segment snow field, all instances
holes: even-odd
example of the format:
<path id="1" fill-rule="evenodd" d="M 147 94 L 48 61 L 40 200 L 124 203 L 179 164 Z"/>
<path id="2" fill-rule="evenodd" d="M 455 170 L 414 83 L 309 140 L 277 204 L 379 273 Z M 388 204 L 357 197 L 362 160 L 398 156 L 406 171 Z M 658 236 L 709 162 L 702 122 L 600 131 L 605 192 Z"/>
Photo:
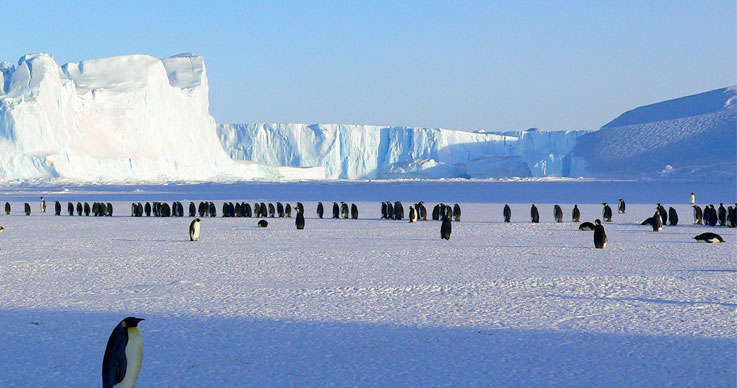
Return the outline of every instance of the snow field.
<path id="1" fill-rule="evenodd" d="M 269 219 L 269 228 L 256 228 L 257 218 L 203 218 L 201 241 L 188 242 L 189 218 L 130 218 L 130 201 L 115 201 L 115 218 L 40 215 L 37 202 L 32 202 L 33 216 L 21 216 L 22 202 L 12 202 L 14 214 L 0 217 L 5 230 L 0 236 L 0 345 L 0 386 L 98 386 L 102 356 L 110 331 L 125 315 L 143 317 L 144 363 L 138 386 L 202 387 L 259 386 L 733 386 L 736 380 L 737 344 L 735 337 L 737 228 L 693 226 L 689 204 L 675 205 L 681 224 L 657 233 L 639 223 L 655 211 L 654 205 L 629 204 L 625 215 L 614 214 L 614 223 L 605 224 L 610 244 L 603 250 L 593 249 L 593 232 L 582 232 L 570 220 L 571 204 L 562 204 L 565 224 L 553 224 L 552 204 L 539 204 L 541 224 L 529 224 L 529 204 L 512 204 L 512 224 L 502 223 L 502 203 L 462 203 L 463 221 L 454 224 L 450 241 L 439 240 L 440 223 L 379 220 L 380 202 L 358 202 L 360 220 L 315 219 L 316 202 L 306 200 L 306 230 L 296 231 L 293 218 Z M 692 237 L 708 230 L 724 236 L 726 244 L 697 244 Z M 583 222 L 601 218 L 601 205 L 579 204 Z M 51 210 L 55 198 L 46 197 Z M 324 203 L 329 214 L 333 201 Z M 220 215 L 222 201 L 215 202 Z"/>

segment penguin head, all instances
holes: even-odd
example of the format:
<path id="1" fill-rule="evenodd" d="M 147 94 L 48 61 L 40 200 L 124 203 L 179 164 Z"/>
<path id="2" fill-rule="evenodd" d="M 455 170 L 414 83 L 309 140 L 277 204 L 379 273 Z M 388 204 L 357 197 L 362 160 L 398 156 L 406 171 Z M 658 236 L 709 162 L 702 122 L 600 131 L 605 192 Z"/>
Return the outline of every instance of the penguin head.
<path id="1" fill-rule="evenodd" d="M 4 229 L 1 225 L 0 228 L 0 234 Z"/>
<path id="2" fill-rule="evenodd" d="M 595 225 L 601 225 L 601 221 L 598 219 L 595 220 Z"/>
<path id="3" fill-rule="evenodd" d="M 607 206 L 607 203 L 602 203 L 603 206 Z"/>
<path id="4" fill-rule="evenodd" d="M 197 217 L 194 221 L 197 223 L 201 222 L 202 221 L 198 218 Z"/>
<path id="5" fill-rule="evenodd" d="M 145 320 L 141 318 L 129 317 L 127 317 L 122 321 L 123 327 L 127 328 L 136 327 L 137 327 L 139 322 Z"/>

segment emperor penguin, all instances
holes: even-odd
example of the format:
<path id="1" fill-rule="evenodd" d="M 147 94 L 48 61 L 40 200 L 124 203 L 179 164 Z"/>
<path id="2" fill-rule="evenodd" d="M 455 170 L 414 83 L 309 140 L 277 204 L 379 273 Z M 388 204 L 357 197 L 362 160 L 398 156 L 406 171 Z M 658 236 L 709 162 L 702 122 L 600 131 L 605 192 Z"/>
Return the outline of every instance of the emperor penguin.
<path id="1" fill-rule="evenodd" d="M 213 202 L 209 202 L 208 209 L 210 218 L 211 217 L 216 217 L 217 215 L 216 207 L 215 206 Z M 263 206 L 263 203 L 262 204 Z"/>
<path id="2" fill-rule="evenodd" d="M 316 211 L 319 218 L 322 219 L 324 214 L 324 207 L 322 203 L 323 202 L 318 202 L 317 209 L 317 211 Z M 385 213 L 385 207 L 384 209 L 384 215 Z M 382 218 L 384 218 L 383 216 Z"/>
<path id="3" fill-rule="evenodd" d="M 78 216 L 81 216 L 83 212 L 83 207 L 81 203 L 82 202 L 77 202 L 76 209 Z"/>
<path id="4" fill-rule="evenodd" d="M 283 218 L 284 216 L 284 207 L 282 203 L 281 202 L 277 202 L 276 207 L 277 212 L 277 216 L 280 218 Z"/>
<path id="5" fill-rule="evenodd" d="M 563 214 L 562 210 L 560 206 L 556 204 L 555 206 L 554 204 L 554 218 L 557 224 L 558 223 L 562 223 L 563 221 Z"/>
<path id="6" fill-rule="evenodd" d="M 381 202 L 381 219 L 386 219 L 387 217 L 387 206 L 386 202 Z"/>
<path id="7" fill-rule="evenodd" d="M 678 223 L 678 216 L 676 211 L 673 207 L 669 207 L 668 214 L 669 224 L 673 226 L 677 225 Z"/>
<path id="8" fill-rule="evenodd" d="M 74 214 L 74 206 L 72 202 L 68 202 L 67 209 L 69 216 L 73 216 Z"/>
<path id="9" fill-rule="evenodd" d="M 29 204 L 28 203 L 24 203 L 24 209 L 26 216 L 30 216 L 31 212 L 31 208 Z"/>
<path id="10" fill-rule="evenodd" d="M 436 204 L 433 208 L 431 217 L 433 221 L 435 221 L 439 220 L 440 210 L 440 204 Z"/>
<path id="11" fill-rule="evenodd" d="M 461 217 L 461 209 L 458 203 L 455 203 L 453 207 L 453 213 L 454 221 L 459 222 Z"/>
<path id="12" fill-rule="evenodd" d="M 625 202 L 623 199 L 619 199 L 618 212 L 620 214 L 625 214 L 625 210 L 626 206 Z"/>
<path id="13" fill-rule="evenodd" d="M 40 205 L 41 213 L 46 213 L 46 202 L 44 196 L 40 197 Z"/>
<path id="14" fill-rule="evenodd" d="M 603 203 L 602 216 L 604 222 L 612 222 L 612 211 L 608 203 Z"/>
<path id="15" fill-rule="evenodd" d="M 663 221 L 661 216 L 659 212 L 656 211 L 653 217 L 652 227 L 654 232 L 661 232 L 663 229 Z"/>
<path id="16" fill-rule="evenodd" d="M 296 210 L 296 212 L 295 225 L 298 230 L 303 230 L 305 226 L 305 221 L 303 213 L 298 207 Z"/>
<path id="17" fill-rule="evenodd" d="M 504 222 L 508 223 L 511 222 L 511 209 L 508 204 L 505 204 L 503 211 Z"/>
<path id="18" fill-rule="evenodd" d="M 355 203 L 352 203 L 351 206 L 351 212 L 350 210 L 351 215 L 351 219 L 355 220 L 358 219 L 358 209 Z"/>
<path id="19" fill-rule="evenodd" d="M 727 226 L 732 228 L 737 227 L 737 209 L 731 206 L 729 206 L 727 210 L 728 210 L 727 219 Z"/>
<path id="20" fill-rule="evenodd" d="M 409 222 L 412 223 L 416 223 L 418 219 L 417 214 L 417 213 L 414 206 L 410 206 L 409 211 Z"/>
<path id="21" fill-rule="evenodd" d="M 607 239 L 605 231 L 605 228 L 601 225 L 601 221 L 597 219 L 595 220 L 594 235 L 594 242 L 595 248 L 600 249 L 604 249 L 607 244 Z"/>
<path id="22" fill-rule="evenodd" d="M 693 224 L 703 225 L 703 213 L 701 208 L 697 205 L 693 205 L 693 214 L 694 220 Z"/>
<path id="23" fill-rule="evenodd" d="M 578 205 L 574 205 L 574 207 L 572 211 L 572 221 L 575 222 L 579 222 L 580 218 L 580 211 L 577 206 Z"/>
<path id="24" fill-rule="evenodd" d="M 55 214 L 56 216 L 60 216 L 62 208 L 61 203 L 59 201 L 55 201 Z"/>
<path id="25" fill-rule="evenodd" d="M 291 218 L 292 210 L 292 208 L 290 204 L 288 202 L 285 207 L 285 216 L 289 218 Z"/>
<path id="26" fill-rule="evenodd" d="M 695 204 L 695 194 L 692 192 L 690 195 L 690 204 L 693 205 Z"/>
<path id="27" fill-rule="evenodd" d="M 440 231 L 441 237 L 441 239 L 449 240 L 452 230 L 451 218 L 451 214 L 446 213 L 443 218 Z"/>
<path id="28" fill-rule="evenodd" d="M 395 219 L 394 210 L 393 204 L 389 201 L 386 202 L 387 206 L 387 219 L 391 219 L 391 220 Z"/>
<path id="29" fill-rule="evenodd" d="M 300 202 L 298 201 L 296 204 L 295 209 L 298 209 L 298 211 L 303 213 L 304 215 L 304 205 Z"/>
<path id="30" fill-rule="evenodd" d="M 661 217 L 661 219 L 664 226 L 667 222 L 667 218 L 668 216 L 667 212 L 664 207 L 664 206 L 660 203 L 657 204 L 657 209 Z"/>
<path id="31" fill-rule="evenodd" d="M 0 228 L 0 233 L 2 233 L 4 229 L 1 225 Z"/>
<path id="32" fill-rule="evenodd" d="M 584 222 L 582 223 L 581 223 L 578 229 L 584 231 L 591 231 L 595 230 L 595 227 L 596 225 L 590 222 Z"/>
<path id="33" fill-rule="evenodd" d="M 335 219 L 339 218 L 340 213 L 340 209 L 338 204 L 336 203 L 338 202 L 334 202 L 333 205 L 333 209 L 332 214 L 333 212 L 333 217 L 331 218 Z"/>
<path id="34" fill-rule="evenodd" d="M 107 203 L 106 206 L 107 211 L 107 215 L 111 217 L 113 216 L 113 207 L 111 203 Z"/>
<path id="35" fill-rule="evenodd" d="M 86 202 L 84 204 L 84 210 L 85 216 L 89 216 L 91 209 L 90 205 Z"/>
<path id="36" fill-rule="evenodd" d="M 152 208 L 151 209 L 151 204 L 148 202 L 146 202 L 144 206 L 144 210 L 147 217 L 150 217 Z"/>
<path id="37" fill-rule="evenodd" d="M 11 211 L 11 206 L 9 202 L 6 202 L 5 204 L 5 208 L 4 208 L 6 215 L 10 215 Z"/>
<path id="38" fill-rule="evenodd" d="M 245 217 L 252 217 L 252 209 L 249 203 L 245 203 L 242 205 L 242 209 L 245 209 Z M 289 209 L 289 204 L 287 204 L 287 209 Z"/>
<path id="39" fill-rule="evenodd" d="M 197 241 L 199 240 L 200 232 L 200 222 L 201 222 L 199 218 L 196 218 L 190 223 L 189 230 L 190 241 Z"/>
<path id="40" fill-rule="evenodd" d="M 403 205 L 400 201 L 396 201 L 394 204 L 394 219 L 397 220 L 402 220 L 404 217 L 404 210 Z"/>
<path id="41" fill-rule="evenodd" d="M 719 235 L 714 233 L 708 232 L 707 233 L 703 233 L 696 236 L 694 238 L 697 242 L 712 243 L 722 243 L 724 242 L 723 238 Z"/>
<path id="42" fill-rule="evenodd" d="M 341 215 L 343 219 L 345 219 L 349 218 L 349 209 L 347 203 L 343 202 L 341 202 Z"/>
<path id="43" fill-rule="evenodd" d="M 533 203 L 531 206 L 530 216 L 531 214 L 531 222 L 534 223 L 539 223 L 539 213 L 537 208 Z"/>
<path id="44" fill-rule="evenodd" d="M 190 202 L 189 205 L 189 215 L 190 217 L 194 217 L 196 216 L 197 210 L 195 204 L 192 202 Z"/>
<path id="45" fill-rule="evenodd" d="M 144 319 L 132 317 L 127 317 L 120 322 L 113 330 L 109 338 L 104 354 L 102 368 L 102 384 L 103 388 L 135 388 L 138 377 L 141 369 L 143 356 L 143 343 L 141 334 L 137 324 Z"/>
<path id="46" fill-rule="evenodd" d="M 709 205 L 709 213 L 708 222 L 709 226 L 713 226 L 712 227 L 717 225 L 718 217 L 717 212 L 713 205 Z"/>
<path id="47" fill-rule="evenodd" d="M 419 206 L 417 210 L 418 214 L 418 219 L 425 221 L 427 220 L 427 211 L 424 205 L 424 203 L 425 202 L 421 201 L 419 202 Z"/>
<path id="48" fill-rule="evenodd" d="M 726 210 L 722 203 L 720 203 L 720 205 L 718 209 L 718 217 L 719 225 L 722 226 L 726 226 L 727 211 Z"/>
<path id="49" fill-rule="evenodd" d="M 259 228 L 260 227 L 264 227 L 262 228 L 268 227 L 268 222 L 264 219 L 260 220 L 259 220 L 257 224 Z"/>

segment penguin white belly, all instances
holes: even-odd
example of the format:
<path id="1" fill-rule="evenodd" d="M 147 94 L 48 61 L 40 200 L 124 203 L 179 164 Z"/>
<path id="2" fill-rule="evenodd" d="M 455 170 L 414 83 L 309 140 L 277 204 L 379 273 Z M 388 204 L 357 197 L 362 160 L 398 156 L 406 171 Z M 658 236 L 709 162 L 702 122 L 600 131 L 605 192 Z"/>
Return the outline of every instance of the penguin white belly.
<path id="1" fill-rule="evenodd" d="M 200 223 L 195 223 L 190 234 L 191 240 L 196 241 L 198 241 L 200 234 Z"/>
<path id="2" fill-rule="evenodd" d="M 127 328 L 128 334 L 128 341 L 126 345 L 125 352 L 127 363 L 126 373 L 124 379 L 119 383 L 114 386 L 114 388 L 135 388 L 137 379 L 141 369 L 143 353 L 143 346 L 141 333 L 137 327 Z"/>

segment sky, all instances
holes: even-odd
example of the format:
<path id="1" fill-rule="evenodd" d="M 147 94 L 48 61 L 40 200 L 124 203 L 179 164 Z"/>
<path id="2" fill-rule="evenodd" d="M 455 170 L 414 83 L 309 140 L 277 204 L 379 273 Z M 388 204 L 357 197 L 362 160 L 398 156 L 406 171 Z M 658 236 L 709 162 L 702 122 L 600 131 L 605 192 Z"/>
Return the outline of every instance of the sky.
<path id="1" fill-rule="evenodd" d="M 210 84 L 210 111 L 219 123 L 285 122 L 362 124 L 435 127 L 465 130 L 522 130 L 533 127 L 548 130 L 594 130 L 626 111 L 644 105 L 737 84 L 737 6 L 735 1 L 488 1 L 437 2 L 417 1 L 217 1 L 211 2 L 161 1 L 91 2 L 13 1 L 2 6 L 0 59 L 15 63 L 24 53 L 51 52 L 59 64 L 125 54 L 147 54 L 162 58 L 188 51 L 205 58 Z"/>

